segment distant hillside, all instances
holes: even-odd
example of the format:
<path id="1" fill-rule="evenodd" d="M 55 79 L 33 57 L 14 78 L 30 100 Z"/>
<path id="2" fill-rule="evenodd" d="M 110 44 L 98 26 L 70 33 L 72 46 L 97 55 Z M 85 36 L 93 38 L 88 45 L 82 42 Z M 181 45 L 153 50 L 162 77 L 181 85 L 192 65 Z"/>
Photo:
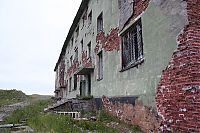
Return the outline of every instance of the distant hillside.
<path id="1" fill-rule="evenodd" d="M 15 90 L 16 89 L 8 90 L 1 90 L 0 88 L 0 107 L 4 105 L 12 104 L 25 101 L 26 99 L 27 101 L 28 96 L 24 95 L 26 94 L 21 91 Z"/>
<path id="2" fill-rule="evenodd" d="M 31 101 L 35 102 L 33 101 L 43 100 L 47 100 L 51 99 L 52 96 L 48 95 L 44 95 L 32 94 L 33 95 L 29 95 L 29 96 L 31 100 Z"/>

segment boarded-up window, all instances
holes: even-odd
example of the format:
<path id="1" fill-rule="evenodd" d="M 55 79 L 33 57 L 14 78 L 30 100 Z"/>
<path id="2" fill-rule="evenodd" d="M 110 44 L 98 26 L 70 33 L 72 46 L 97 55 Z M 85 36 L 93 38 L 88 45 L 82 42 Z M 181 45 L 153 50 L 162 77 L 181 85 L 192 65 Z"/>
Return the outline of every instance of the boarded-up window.
<path id="1" fill-rule="evenodd" d="M 130 67 L 136 64 L 141 59 L 143 59 L 143 47 L 142 34 L 142 30 L 141 19 L 139 19 L 136 23 L 127 30 L 122 36 L 122 67 L 125 68 Z"/>
<path id="2" fill-rule="evenodd" d="M 120 13 L 119 26 L 120 31 L 124 26 L 125 24 L 130 18 L 133 14 L 134 12 L 134 0 L 118 0 Z"/>

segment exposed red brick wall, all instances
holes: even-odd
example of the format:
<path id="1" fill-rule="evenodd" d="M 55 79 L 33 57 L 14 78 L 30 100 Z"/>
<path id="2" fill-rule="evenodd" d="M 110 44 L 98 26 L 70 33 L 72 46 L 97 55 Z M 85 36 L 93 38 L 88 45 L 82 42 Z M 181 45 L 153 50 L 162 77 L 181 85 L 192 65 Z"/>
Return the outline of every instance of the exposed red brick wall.
<path id="1" fill-rule="evenodd" d="M 156 101 L 157 107 L 159 113 L 163 118 L 163 130 L 165 131 L 180 132 L 184 133 L 189 132 L 200 132 L 200 0 L 187 0 L 187 7 L 188 19 L 189 23 L 178 37 L 177 42 L 178 40 L 178 48 L 173 54 L 172 58 L 168 66 L 164 71 L 160 82 L 157 89 Z"/>
<path id="2" fill-rule="evenodd" d="M 97 34 L 96 39 L 97 44 L 94 50 L 96 54 L 98 52 L 100 48 L 102 48 L 106 51 L 111 51 L 115 50 L 119 51 L 120 47 L 120 36 L 118 34 L 119 29 L 117 28 L 113 29 L 111 29 L 111 33 L 110 34 L 106 36 L 104 32 L 99 32 L 101 33 Z"/>
<path id="3" fill-rule="evenodd" d="M 160 123 L 160 119 L 157 114 L 156 112 L 145 106 L 144 106 L 140 103 L 138 103 L 135 105 L 124 103 L 119 103 L 117 100 L 115 103 L 111 102 L 110 101 L 107 97 L 103 96 L 102 98 L 102 102 L 105 110 L 111 115 L 119 118 L 125 122 L 129 124 L 139 125 L 141 128 L 143 132 L 147 133 L 151 131 L 157 132 L 159 131 Z"/>
<path id="4" fill-rule="evenodd" d="M 74 73 L 77 72 L 80 67 L 83 67 L 88 68 L 93 66 L 92 61 L 92 59 L 87 57 L 87 52 L 83 51 L 81 60 L 79 63 L 78 61 L 74 61 L 72 66 L 67 70 L 67 77 L 69 77 L 73 76 Z M 79 76 L 78 79 L 79 81 Z"/>
<path id="5" fill-rule="evenodd" d="M 150 0 L 135 0 L 134 7 L 134 13 L 133 18 L 135 18 L 139 16 L 143 11 L 145 11 L 149 4 Z"/>

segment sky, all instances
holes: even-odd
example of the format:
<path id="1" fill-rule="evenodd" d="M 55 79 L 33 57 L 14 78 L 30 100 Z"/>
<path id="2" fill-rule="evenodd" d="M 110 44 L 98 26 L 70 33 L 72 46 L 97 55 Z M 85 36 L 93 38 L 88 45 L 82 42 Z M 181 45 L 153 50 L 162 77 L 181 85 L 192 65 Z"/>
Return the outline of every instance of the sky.
<path id="1" fill-rule="evenodd" d="M 54 68 L 57 61 L 68 32 L 71 25 L 81 2 L 81 0 L 0 0 L 0 89 L 14 89 L 21 90 L 27 94 L 33 94 L 52 95 L 54 94 L 55 78 Z"/>

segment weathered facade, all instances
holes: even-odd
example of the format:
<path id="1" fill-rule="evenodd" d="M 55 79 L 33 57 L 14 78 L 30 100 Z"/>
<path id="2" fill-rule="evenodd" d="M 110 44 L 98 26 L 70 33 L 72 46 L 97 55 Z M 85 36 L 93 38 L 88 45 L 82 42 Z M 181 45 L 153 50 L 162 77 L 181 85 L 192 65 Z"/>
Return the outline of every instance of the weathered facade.
<path id="1" fill-rule="evenodd" d="M 143 127 L 144 132 L 151 130 L 158 131 L 158 129 L 179 132 L 200 132 L 200 116 L 199 112 L 200 105 L 199 99 L 200 77 L 199 73 L 200 51 L 200 0 L 105 0 L 83 0 L 78 11 L 64 44 L 58 61 L 54 70 L 56 73 L 55 96 L 58 98 L 63 98 L 70 99 L 80 97 L 92 96 L 96 98 L 108 99 L 102 102 L 104 106 L 110 113 L 119 117 L 125 121 L 138 124 Z M 161 117 L 160 119 L 152 112 L 150 108 L 154 108 Z M 119 99 L 123 99 L 120 104 L 120 100 L 113 101 L 112 98 Z M 150 122 L 144 123 L 145 119 Z M 131 96 L 133 101 L 129 101 Z M 153 120 L 155 124 L 150 124 Z M 162 121 L 160 126 L 160 120 Z"/>

